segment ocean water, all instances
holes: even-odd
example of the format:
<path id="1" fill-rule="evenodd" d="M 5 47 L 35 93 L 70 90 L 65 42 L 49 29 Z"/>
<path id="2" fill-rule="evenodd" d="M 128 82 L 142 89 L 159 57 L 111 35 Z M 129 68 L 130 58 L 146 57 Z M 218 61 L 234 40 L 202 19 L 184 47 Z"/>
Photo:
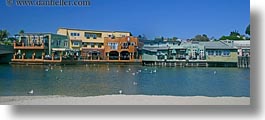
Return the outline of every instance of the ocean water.
<path id="1" fill-rule="evenodd" d="M 121 90 L 123 95 L 159 95 L 182 96 L 207 96 L 212 97 L 223 96 L 246 97 L 250 97 L 250 69 L 234 68 L 194 67 L 192 68 L 170 67 L 150 67 L 138 65 L 117 65 L 105 64 L 101 65 L 93 64 L 87 65 L 68 65 L 64 66 L 44 65 L 0 65 L 0 96 L 26 96 L 29 90 L 33 89 L 36 96 L 57 95 L 81 97 L 89 96 L 110 95 L 120 94 L 119 91 Z"/>

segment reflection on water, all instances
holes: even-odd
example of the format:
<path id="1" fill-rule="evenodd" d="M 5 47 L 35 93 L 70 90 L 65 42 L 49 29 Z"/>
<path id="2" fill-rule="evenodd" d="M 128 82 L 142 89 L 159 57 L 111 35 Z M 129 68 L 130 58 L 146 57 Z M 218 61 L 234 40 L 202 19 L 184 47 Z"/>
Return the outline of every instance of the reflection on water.
<path id="1" fill-rule="evenodd" d="M 250 96 L 250 69 L 228 68 L 186 68 L 164 67 L 149 67 L 137 65 L 109 65 L 111 64 L 102 65 L 90 64 L 92 65 L 64 66 L 40 66 L 8 65 L 0 65 L 1 76 L 0 77 L 0 96 L 21 96 L 26 95 L 29 90 L 34 89 L 34 95 L 55 95 L 78 96 L 89 96 L 106 95 L 119 94 L 119 90 L 122 90 L 125 95 L 162 95 L 185 96 Z"/>

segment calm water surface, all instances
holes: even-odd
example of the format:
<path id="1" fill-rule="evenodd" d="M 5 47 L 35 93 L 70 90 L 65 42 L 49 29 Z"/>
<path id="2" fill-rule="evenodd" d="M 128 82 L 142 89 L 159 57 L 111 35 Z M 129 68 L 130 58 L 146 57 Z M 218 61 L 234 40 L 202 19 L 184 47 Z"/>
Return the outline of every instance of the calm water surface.
<path id="1" fill-rule="evenodd" d="M 108 95 L 119 94 L 119 90 L 122 90 L 125 95 L 162 95 L 185 96 L 232 96 L 239 97 L 243 96 L 248 97 L 250 96 L 250 69 L 230 68 L 202 68 L 158 67 L 149 67 L 137 65 L 99 65 L 91 64 L 93 65 L 61 66 L 42 66 L 8 65 L 0 65 L 0 96 L 22 96 L 27 95 L 27 92 L 33 89 L 35 95 L 41 96 L 50 95 L 81 96 L 89 96 Z"/>

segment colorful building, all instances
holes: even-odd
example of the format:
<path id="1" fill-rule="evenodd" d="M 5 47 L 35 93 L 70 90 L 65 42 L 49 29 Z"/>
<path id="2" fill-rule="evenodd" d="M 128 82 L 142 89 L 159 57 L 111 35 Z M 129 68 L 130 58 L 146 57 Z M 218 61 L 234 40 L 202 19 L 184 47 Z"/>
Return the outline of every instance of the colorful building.
<path id="1" fill-rule="evenodd" d="M 227 43 L 223 41 L 218 41 L 216 42 L 200 42 L 201 45 L 205 46 L 206 56 L 206 58 L 207 62 L 216 64 L 215 66 L 219 66 L 216 63 L 222 63 L 228 65 L 236 66 L 238 61 L 238 57 L 237 48 L 232 44 L 234 43 Z"/>
<path id="2" fill-rule="evenodd" d="M 97 60 L 99 59 L 100 60 L 104 59 L 104 39 L 107 38 L 115 38 L 131 36 L 131 34 L 130 32 L 122 31 L 108 31 L 88 30 L 79 29 L 63 28 L 59 28 L 57 32 L 57 34 L 64 35 L 68 36 L 70 40 L 69 43 L 70 49 L 74 51 L 75 51 L 75 55 L 80 59 L 88 59 Z M 88 57 L 88 54 L 92 54 L 93 55 Z"/>
<path id="3" fill-rule="evenodd" d="M 143 48 L 143 55 L 142 60 L 144 64 L 147 63 L 151 63 L 151 64 L 159 62 L 168 63 L 173 63 L 176 65 L 177 63 L 181 63 L 181 65 L 192 63 L 192 65 L 198 65 L 199 67 L 199 63 L 206 63 L 203 65 L 208 66 L 210 63 L 210 65 L 215 66 L 236 66 L 238 60 L 237 53 L 237 48 L 232 45 L 234 44 L 229 44 L 222 41 L 218 41 L 214 42 L 183 42 L 180 44 L 176 44 L 167 42 L 154 44 L 145 44 Z"/>
<path id="4" fill-rule="evenodd" d="M 15 53 L 13 58 L 12 61 L 38 61 L 42 62 L 45 60 L 57 60 L 62 61 L 62 59 L 63 55 L 67 54 L 67 50 L 69 49 L 68 43 L 69 41 L 67 37 L 68 36 L 54 34 L 50 33 L 25 33 L 23 34 L 18 36 L 18 41 L 14 41 L 14 47 Z"/>
<path id="5" fill-rule="evenodd" d="M 250 56 L 250 52 L 251 44 L 250 40 L 235 40 L 237 41 L 233 41 L 234 46 L 238 48 L 238 55 L 241 56 Z"/>
<path id="6" fill-rule="evenodd" d="M 104 56 L 106 59 L 107 60 L 119 60 L 119 61 L 123 60 L 127 60 L 132 61 L 139 58 L 138 51 L 138 45 L 139 43 L 138 38 L 129 36 L 125 37 L 117 37 L 113 38 L 107 37 L 104 39 L 104 46 L 105 50 L 104 52 Z"/>

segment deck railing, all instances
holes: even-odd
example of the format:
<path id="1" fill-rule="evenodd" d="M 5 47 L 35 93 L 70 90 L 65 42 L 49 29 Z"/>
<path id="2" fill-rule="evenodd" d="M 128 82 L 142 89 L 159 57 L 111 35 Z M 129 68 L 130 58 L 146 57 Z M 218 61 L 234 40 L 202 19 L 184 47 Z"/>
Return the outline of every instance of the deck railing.
<path id="1" fill-rule="evenodd" d="M 21 42 L 23 43 L 18 42 L 14 42 L 14 49 L 45 49 L 45 44 L 43 43 L 38 43 L 40 44 L 34 43 L 30 43 L 32 44 L 25 45 L 25 43 Z"/>

